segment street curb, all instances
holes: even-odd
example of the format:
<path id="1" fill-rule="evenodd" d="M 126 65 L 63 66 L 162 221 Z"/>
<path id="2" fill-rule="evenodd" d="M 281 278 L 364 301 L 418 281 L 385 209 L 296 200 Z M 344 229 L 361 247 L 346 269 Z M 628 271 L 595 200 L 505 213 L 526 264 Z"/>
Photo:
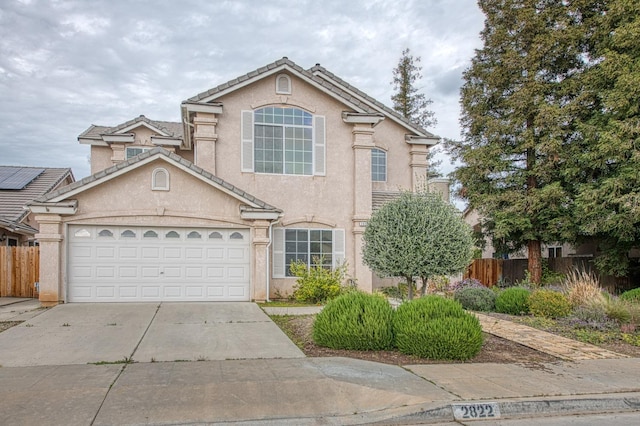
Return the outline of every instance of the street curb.
<path id="1" fill-rule="evenodd" d="M 501 419 L 538 417 L 542 416 L 555 416 L 609 412 L 640 411 L 640 392 L 633 393 L 607 394 L 581 397 L 571 396 L 534 399 L 528 398 L 491 401 L 480 400 L 476 401 L 453 401 L 452 404 L 467 404 L 494 402 L 498 405 Z M 430 409 L 403 416 L 390 418 L 372 423 L 380 425 L 394 425 L 424 423 L 434 423 L 446 421 L 455 421 L 451 404 L 444 406 Z M 469 423 L 474 421 L 470 418 Z"/>

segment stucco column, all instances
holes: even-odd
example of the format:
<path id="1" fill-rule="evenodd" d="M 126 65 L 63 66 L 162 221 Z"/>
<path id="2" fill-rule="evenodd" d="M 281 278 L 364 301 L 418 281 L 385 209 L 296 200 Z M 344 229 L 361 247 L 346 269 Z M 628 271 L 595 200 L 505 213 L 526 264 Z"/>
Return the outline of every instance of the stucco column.
<path id="1" fill-rule="evenodd" d="M 372 214 L 372 192 L 371 169 L 371 150 L 374 146 L 373 138 L 374 130 L 371 124 L 355 124 L 352 132 L 353 136 L 354 166 L 353 170 L 354 190 L 354 211 L 352 219 L 354 240 L 352 258 L 354 259 L 353 270 L 359 288 L 371 293 L 373 289 L 372 271 L 363 263 L 362 256 L 363 235 L 367 222 Z"/>
<path id="2" fill-rule="evenodd" d="M 195 129 L 193 137 L 196 150 L 195 164 L 215 175 L 216 171 L 216 151 L 215 147 L 218 137 L 216 132 L 216 128 L 218 121 L 214 113 L 210 113 L 198 112 L 194 118 L 193 122 Z"/>
<path id="3" fill-rule="evenodd" d="M 253 269 L 251 274 L 252 290 L 251 299 L 255 301 L 266 301 L 268 297 L 267 280 L 268 269 L 267 248 L 269 241 L 268 233 L 269 221 L 263 220 L 255 220 L 253 224 L 252 255 L 252 259 Z"/>
<path id="4" fill-rule="evenodd" d="M 410 161 L 410 165 L 412 172 L 412 189 L 414 192 L 420 190 L 426 190 L 427 184 L 427 159 L 428 147 L 425 145 L 412 145 L 410 151 L 411 158 Z"/>
<path id="5" fill-rule="evenodd" d="M 46 307 L 56 305 L 63 300 L 62 287 L 62 279 L 63 273 L 62 269 L 63 253 L 62 217 L 58 215 L 46 215 L 36 216 L 35 219 L 39 224 L 40 232 L 34 236 L 39 242 L 40 262 L 39 299 L 42 305 Z"/>

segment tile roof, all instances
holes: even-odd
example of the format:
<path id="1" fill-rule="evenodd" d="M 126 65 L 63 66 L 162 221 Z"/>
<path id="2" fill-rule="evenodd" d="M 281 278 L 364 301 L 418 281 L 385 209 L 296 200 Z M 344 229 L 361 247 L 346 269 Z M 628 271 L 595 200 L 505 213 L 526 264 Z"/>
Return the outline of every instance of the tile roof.
<path id="1" fill-rule="evenodd" d="M 392 116 L 401 121 L 419 133 L 429 136 L 435 136 L 431 133 L 412 122 L 394 110 L 385 105 L 379 101 L 363 92 L 329 71 L 319 64 L 317 64 L 309 70 L 311 73 L 318 74 L 334 81 L 348 90 L 355 93 L 377 107 L 385 113 Z"/>
<path id="2" fill-rule="evenodd" d="M 79 136 L 79 138 L 92 138 L 99 139 L 100 135 L 107 134 L 107 135 L 116 134 L 121 130 L 137 123 L 143 122 L 151 126 L 155 127 L 173 137 L 182 138 L 183 136 L 183 125 L 179 122 L 173 122 L 152 120 L 142 115 L 140 116 L 114 127 L 96 125 L 92 125 Z"/>
<path id="3" fill-rule="evenodd" d="M 0 190 L 0 219 L 16 224 L 23 220 L 30 213 L 23 208 L 30 202 L 48 193 L 67 178 L 69 176 L 73 177 L 72 173 L 70 168 L 49 168 L 19 167 L 22 169 L 44 169 L 44 171 L 20 190 Z M 0 168 L 15 168 L 15 166 L 0 166 Z"/>
<path id="4" fill-rule="evenodd" d="M 86 185 L 92 183 L 117 172 L 122 169 L 130 167 L 150 157 L 157 155 L 162 155 L 169 158 L 208 180 L 232 192 L 248 201 L 257 205 L 261 208 L 266 210 L 281 211 L 235 186 L 208 172 L 180 156 L 161 147 L 156 147 L 95 174 L 84 178 L 60 189 L 52 192 L 37 199 L 34 201 L 41 202 L 46 202 Z"/>
<path id="5" fill-rule="evenodd" d="M 431 137 L 436 137 L 423 128 L 413 123 L 397 112 L 348 83 L 318 64 L 308 70 L 304 69 L 287 58 L 283 58 L 208 90 L 188 99 L 185 103 L 208 101 L 213 97 L 218 94 L 243 83 L 248 80 L 270 73 L 273 69 L 284 66 L 289 67 L 308 79 L 314 82 L 326 90 L 336 95 L 347 103 L 352 105 L 361 110 L 360 112 L 373 113 L 380 112 L 393 117 L 420 135 Z"/>
<path id="6" fill-rule="evenodd" d="M 286 66 L 294 70 L 298 73 L 341 98 L 347 103 L 352 105 L 359 109 L 363 112 L 372 113 L 376 112 L 373 108 L 326 79 L 320 77 L 315 75 L 309 71 L 304 69 L 285 57 L 265 66 L 259 68 L 246 74 L 231 80 L 207 91 L 200 93 L 184 102 L 200 102 L 240 84 L 246 81 L 269 73 L 274 69 L 282 66 Z"/>

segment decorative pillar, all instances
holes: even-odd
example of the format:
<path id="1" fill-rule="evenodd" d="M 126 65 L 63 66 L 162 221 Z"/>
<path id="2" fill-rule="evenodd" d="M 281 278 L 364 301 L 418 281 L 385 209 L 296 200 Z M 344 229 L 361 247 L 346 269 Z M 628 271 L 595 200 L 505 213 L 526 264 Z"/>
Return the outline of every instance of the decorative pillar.
<path id="1" fill-rule="evenodd" d="M 415 192 L 419 190 L 427 190 L 427 159 L 428 147 L 425 145 L 412 145 L 410 149 L 410 165 L 412 172 L 412 190 Z"/>
<path id="2" fill-rule="evenodd" d="M 270 221 L 266 220 L 255 220 L 253 223 L 252 255 L 253 267 L 251 274 L 251 281 L 253 284 L 251 291 L 252 292 L 251 299 L 260 302 L 268 300 L 267 276 L 270 272 L 268 266 L 267 256 L 268 252 L 267 247 L 269 243 L 269 239 L 268 230 Z"/>
<path id="3" fill-rule="evenodd" d="M 40 261 L 39 299 L 43 307 L 55 306 L 63 300 L 63 273 L 62 266 L 64 249 L 63 248 L 62 217 L 59 215 L 52 214 L 48 215 L 35 216 L 35 220 L 39 223 L 40 231 L 34 237 L 39 241 Z"/>
<path id="4" fill-rule="evenodd" d="M 359 288 L 371 293 L 373 289 L 373 279 L 371 270 L 364 264 L 362 255 L 363 235 L 366 225 L 372 213 L 372 192 L 371 169 L 371 149 L 375 146 L 373 140 L 374 129 L 370 123 L 356 123 L 353 128 L 353 141 L 352 146 L 354 153 L 353 179 L 354 183 L 353 194 L 354 199 L 353 223 L 353 231 L 354 241 L 352 254 L 354 274 Z"/>
<path id="5" fill-rule="evenodd" d="M 195 128 L 193 137 L 195 148 L 195 164 L 215 175 L 216 171 L 216 154 L 215 145 L 218 139 L 216 128 L 218 121 L 214 113 L 197 112 L 193 120 Z"/>

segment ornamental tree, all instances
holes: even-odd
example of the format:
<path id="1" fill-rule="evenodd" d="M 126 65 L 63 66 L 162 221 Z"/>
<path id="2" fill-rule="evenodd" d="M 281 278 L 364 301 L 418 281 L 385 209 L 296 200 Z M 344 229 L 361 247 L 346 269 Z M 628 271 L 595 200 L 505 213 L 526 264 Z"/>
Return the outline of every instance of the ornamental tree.
<path id="1" fill-rule="evenodd" d="M 408 298 L 413 299 L 413 278 L 420 277 L 422 281 L 421 293 L 424 294 L 428 279 L 440 275 L 454 274 L 462 271 L 470 264 L 473 252 L 473 241 L 471 228 L 462 220 L 458 211 L 451 205 L 445 202 L 439 195 L 432 193 L 421 193 L 403 192 L 398 199 L 388 203 L 374 213 L 368 223 L 364 234 L 363 257 L 364 261 L 374 272 L 383 277 L 401 277 L 407 280 L 409 291 Z"/>

